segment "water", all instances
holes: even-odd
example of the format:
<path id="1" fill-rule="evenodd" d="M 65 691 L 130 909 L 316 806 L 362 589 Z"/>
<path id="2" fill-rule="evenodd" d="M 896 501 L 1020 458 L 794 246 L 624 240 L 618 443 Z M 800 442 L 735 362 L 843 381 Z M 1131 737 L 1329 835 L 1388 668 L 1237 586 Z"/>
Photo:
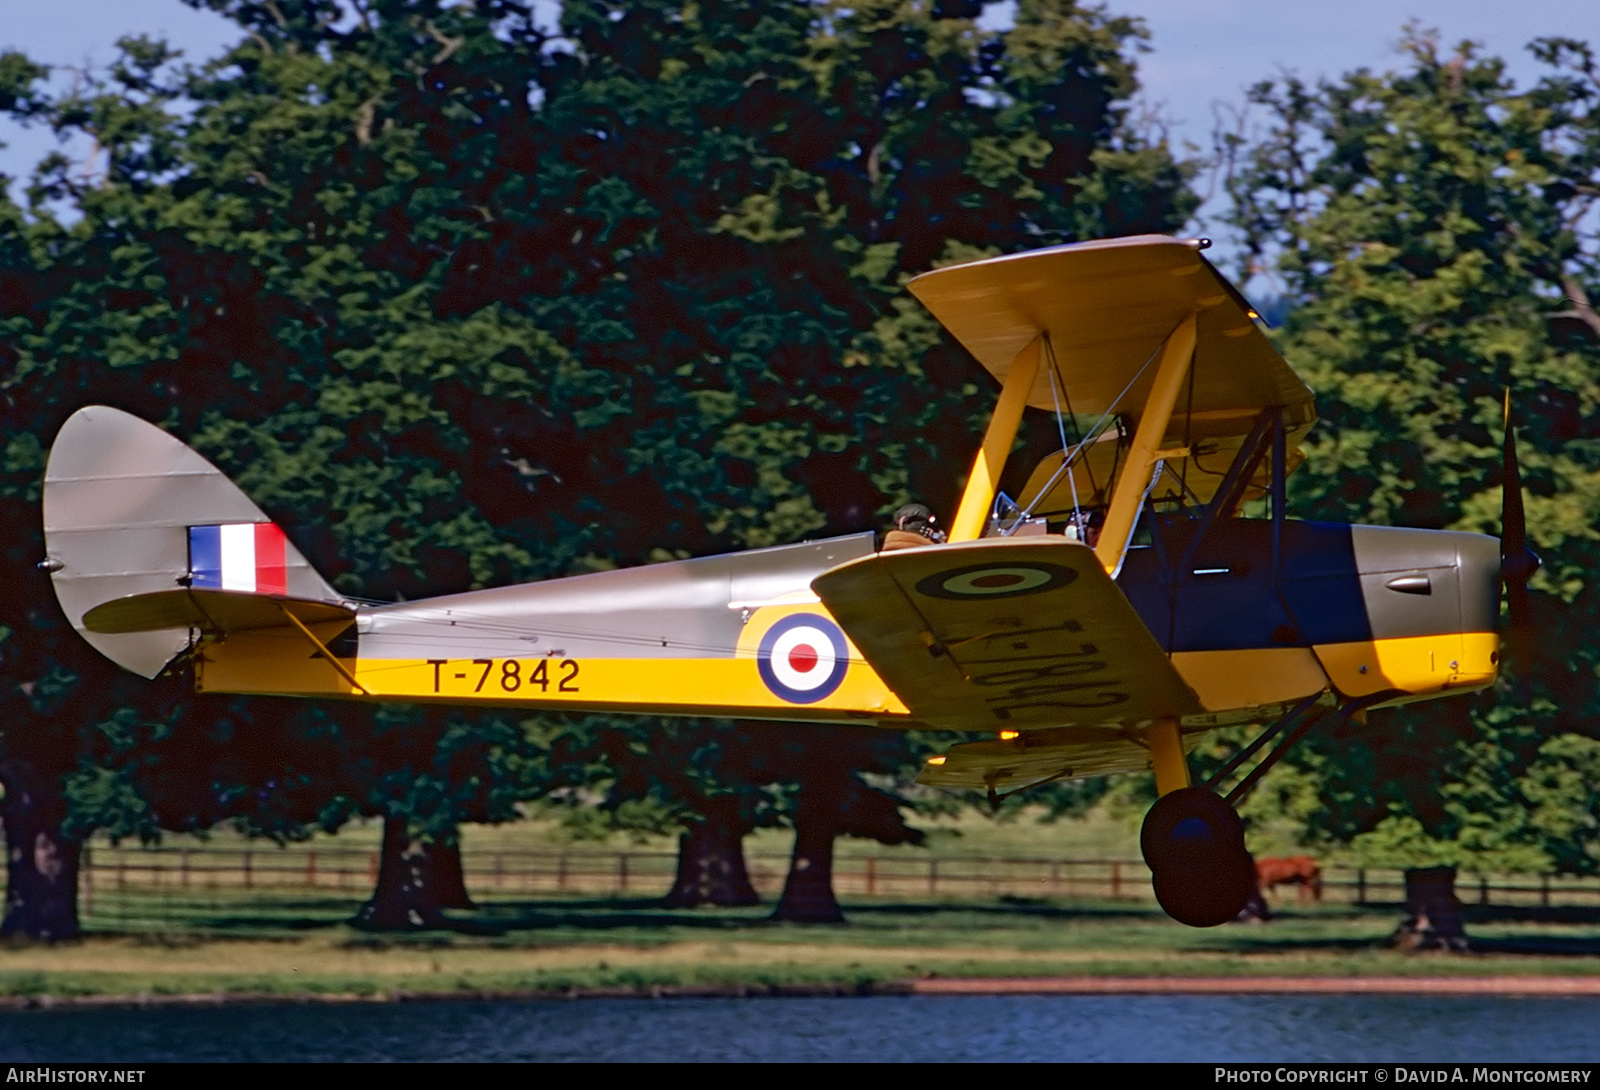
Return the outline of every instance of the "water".
<path id="1" fill-rule="evenodd" d="M 394 1004 L 285 1004 L 184 1008 L 33 1011 L 0 1013 L 0 1062 L 297 1061 L 1100 1061 L 1378 1061 L 1391 1062 L 1600 1061 L 1600 998 L 1399 997 L 1389 996 L 1009 996 L 528 1001 L 435 1001 Z"/>

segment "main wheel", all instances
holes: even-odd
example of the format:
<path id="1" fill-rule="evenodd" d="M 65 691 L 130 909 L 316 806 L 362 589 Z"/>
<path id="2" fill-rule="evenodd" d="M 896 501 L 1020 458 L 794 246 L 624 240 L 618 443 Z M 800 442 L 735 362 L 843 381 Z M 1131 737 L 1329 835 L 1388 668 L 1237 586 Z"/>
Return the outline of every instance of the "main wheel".
<path id="1" fill-rule="evenodd" d="M 1206 788 L 1191 787 L 1172 792 L 1161 798 L 1148 813 L 1141 831 L 1141 850 L 1151 870 L 1154 892 L 1163 909 L 1177 921 L 1196 927 L 1216 926 L 1236 918 L 1255 890 L 1255 865 L 1244 845 L 1242 821 L 1230 805 Z"/>
<path id="2" fill-rule="evenodd" d="M 1155 803 L 1147 814 L 1141 830 L 1141 850 L 1148 865 L 1155 871 L 1195 868 L 1203 869 L 1213 862 L 1245 853 L 1243 823 L 1234 808 L 1208 788 L 1189 787 L 1167 793 Z"/>
<path id="3" fill-rule="evenodd" d="M 1245 908 L 1255 890 L 1255 869 L 1252 857 L 1246 852 L 1222 861 L 1206 872 L 1177 874 L 1152 872 L 1152 885 L 1158 901 L 1165 912 L 1175 920 L 1192 927 L 1212 927 L 1235 920 Z"/>

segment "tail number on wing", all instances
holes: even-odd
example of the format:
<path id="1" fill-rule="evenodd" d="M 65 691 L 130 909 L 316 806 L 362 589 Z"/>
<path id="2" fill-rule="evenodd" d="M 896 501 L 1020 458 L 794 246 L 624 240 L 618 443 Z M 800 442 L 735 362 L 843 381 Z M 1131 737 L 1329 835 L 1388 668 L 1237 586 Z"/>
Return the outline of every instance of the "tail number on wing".
<path id="1" fill-rule="evenodd" d="M 510 659 L 484 659 L 462 660 L 432 659 L 427 661 L 433 668 L 433 693 L 458 693 L 468 688 L 472 694 L 495 696 L 501 692 L 514 693 L 537 686 L 541 693 L 549 692 L 553 684 L 557 693 L 576 693 L 580 691 L 577 682 L 581 664 L 571 659 L 563 659 L 555 663 L 556 671 L 552 677 L 551 659 L 542 658 L 530 660 Z"/>
<path id="2" fill-rule="evenodd" d="M 997 719 L 1006 720 L 1015 712 L 1030 708 L 1088 709 L 1109 707 L 1129 700 L 1129 694 L 1120 690 L 1120 682 L 1113 678 L 1089 676 L 1105 673 L 1107 662 L 1087 657 L 1100 653 L 1093 643 L 1082 642 L 1075 651 L 1063 649 L 1037 654 L 969 661 L 964 664 L 974 685 L 1005 689 L 1003 693 L 984 698 Z M 983 666 L 1003 668 L 984 670 L 975 669 Z M 1050 630 L 1027 630 L 1031 634 Z"/>

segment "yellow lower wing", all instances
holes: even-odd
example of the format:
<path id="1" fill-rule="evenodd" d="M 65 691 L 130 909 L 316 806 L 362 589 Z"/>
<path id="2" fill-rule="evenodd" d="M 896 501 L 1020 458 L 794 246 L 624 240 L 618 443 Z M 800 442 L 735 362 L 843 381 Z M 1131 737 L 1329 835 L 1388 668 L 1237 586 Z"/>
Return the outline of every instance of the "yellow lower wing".
<path id="1" fill-rule="evenodd" d="M 867 660 L 919 720 L 941 730 L 1028 730 L 1064 727 L 1127 728 L 1155 718 L 1196 714 L 1202 708 L 1137 614 L 1088 548 L 1065 538 L 996 539 L 875 554 L 836 568 L 815 579 L 813 588 Z"/>
<path id="2" fill-rule="evenodd" d="M 1138 732 L 1103 728 L 1069 728 L 1026 733 L 1015 738 L 965 743 L 952 747 L 946 754 L 932 758 L 917 777 L 918 784 L 951 788 L 991 789 L 1002 794 L 1045 782 L 1148 769 L 1151 765 L 1149 747 Z M 1191 735 L 1184 738 L 1186 749 L 1199 735 Z"/>

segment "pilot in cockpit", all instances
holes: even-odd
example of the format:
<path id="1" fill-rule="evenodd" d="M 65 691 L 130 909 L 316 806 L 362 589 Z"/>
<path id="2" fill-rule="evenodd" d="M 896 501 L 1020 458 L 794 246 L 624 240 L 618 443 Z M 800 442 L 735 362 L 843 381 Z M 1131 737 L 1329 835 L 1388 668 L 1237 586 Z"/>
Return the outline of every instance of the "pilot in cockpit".
<path id="1" fill-rule="evenodd" d="M 884 534 L 882 551 L 890 551 L 941 543 L 947 539 L 945 533 L 935 527 L 936 518 L 929 508 L 919 503 L 905 504 L 894 512 L 891 527 Z"/>

